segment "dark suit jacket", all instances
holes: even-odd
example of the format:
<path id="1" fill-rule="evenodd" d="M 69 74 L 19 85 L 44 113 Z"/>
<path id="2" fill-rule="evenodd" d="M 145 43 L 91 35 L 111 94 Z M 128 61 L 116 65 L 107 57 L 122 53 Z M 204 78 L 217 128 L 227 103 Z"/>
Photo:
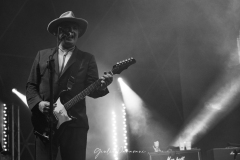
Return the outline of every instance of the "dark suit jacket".
<path id="1" fill-rule="evenodd" d="M 54 102 L 58 99 L 60 91 L 67 89 L 67 82 L 69 78 L 70 74 L 75 62 L 79 64 L 78 69 L 77 75 L 75 77 L 75 83 L 71 91 L 67 93 L 65 97 L 72 98 L 98 79 L 98 72 L 97 65 L 95 59 L 93 55 L 89 53 L 81 51 L 75 48 L 72 55 L 66 65 L 61 76 L 59 73 L 58 55 L 56 52 L 53 57 L 54 61 L 54 76 L 53 81 Z M 39 111 L 38 106 L 40 101 L 50 101 L 49 78 L 49 71 L 50 70 L 46 69 L 50 54 L 51 56 L 55 50 L 55 48 L 39 51 L 35 59 L 27 82 L 26 89 L 26 94 L 28 105 L 32 112 L 32 122 L 35 129 L 37 128 L 43 131 L 47 125 L 46 117 Z M 88 123 L 86 112 L 86 108 L 85 99 L 72 106 L 72 108 L 67 112 L 78 119 L 76 121 L 72 121 L 69 125 L 75 127 L 80 127 L 89 128 Z M 96 98 L 106 95 L 108 92 L 108 90 L 103 91 L 101 90 L 96 90 L 88 96 Z"/>

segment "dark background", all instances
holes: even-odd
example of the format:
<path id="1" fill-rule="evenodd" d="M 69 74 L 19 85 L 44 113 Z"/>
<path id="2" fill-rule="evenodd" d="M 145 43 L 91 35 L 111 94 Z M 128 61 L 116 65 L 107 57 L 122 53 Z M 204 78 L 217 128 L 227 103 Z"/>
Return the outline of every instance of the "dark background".
<path id="1" fill-rule="evenodd" d="M 55 47 L 56 43 L 55 37 L 48 33 L 46 29 L 49 22 L 58 17 L 64 12 L 71 10 L 78 17 L 86 19 L 89 23 L 87 32 L 79 41 L 77 45 L 80 49 L 94 54 L 98 63 L 100 76 L 118 61 L 131 57 L 136 59 L 137 63 L 121 74 L 127 83 L 142 99 L 145 103 L 145 107 L 148 112 L 147 127 L 149 129 L 134 135 L 129 132 L 129 139 L 130 149 L 152 151 L 153 142 L 159 140 L 161 148 L 167 148 L 182 129 L 187 120 L 197 107 L 203 108 L 203 100 L 213 96 L 216 92 L 210 91 L 211 95 L 207 94 L 216 83 L 220 89 L 219 79 L 227 71 L 239 65 L 239 56 L 237 50 L 237 38 L 239 34 L 240 20 L 240 2 L 236 0 L 184 0 L 178 1 L 172 0 L 58 0 L 1 0 L 0 6 L 0 98 L 3 103 L 13 103 L 20 107 L 21 117 L 21 155 L 24 160 L 33 156 L 32 150 L 34 139 L 31 132 L 32 128 L 30 121 L 30 110 L 10 91 L 14 88 L 25 95 L 25 86 L 32 63 L 38 50 Z M 97 100 L 87 99 L 90 127 L 88 141 L 87 159 L 94 159 L 94 149 L 98 147 L 104 150 L 110 147 L 111 141 L 108 137 L 112 136 L 109 122 L 111 110 L 121 103 L 121 96 L 115 75 L 114 83 L 109 87 L 111 93 L 105 97 Z M 206 156 L 206 151 L 213 148 L 221 148 L 226 147 L 228 141 L 240 144 L 240 122 L 239 117 L 240 111 L 239 104 L 235 103 L 233 111 L 220 120 L 192 145 L 200 149 L 204 160 Z M 132 154 L 130 159 L 146 159 L 148 155 Z M 112 159 L 111 155 L 101 155 L 97 159 Z"/>

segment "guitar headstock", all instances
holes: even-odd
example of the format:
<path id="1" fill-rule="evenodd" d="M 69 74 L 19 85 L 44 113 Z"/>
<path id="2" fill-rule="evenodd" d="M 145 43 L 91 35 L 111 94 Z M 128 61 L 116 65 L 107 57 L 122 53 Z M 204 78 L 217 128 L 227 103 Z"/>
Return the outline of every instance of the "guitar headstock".
<path id="1" fill-rule="evenodd" d="M 128 58 L 130 59 L 126 59 L 122 61 L 115 63 L 117 64 L 113 66 L 112 73 L 115 74 L 120 74 L 122 71 L 126 69 L 131 65 L 137 62 L 136 61 L 134 58 Z"/>

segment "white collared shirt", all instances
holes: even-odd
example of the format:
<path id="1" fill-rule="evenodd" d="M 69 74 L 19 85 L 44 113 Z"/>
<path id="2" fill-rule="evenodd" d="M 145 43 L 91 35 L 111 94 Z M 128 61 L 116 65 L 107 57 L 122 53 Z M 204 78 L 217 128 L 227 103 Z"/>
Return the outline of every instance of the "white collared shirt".
<path id="1" fill-rule="evenodd" d="M 64 69 L 73 52 L 74 51 L 74 47 L 72 50 L 66 51 L 59 48 L 58 51 L 58 55 L 59 67 L 59 71 L 60 75 L 61 73 Z M 63 61 L 65 55 L 65 57 L 64 66 L 63 63 Z M 63 66 L 62 68 L 62 64 Z"/>

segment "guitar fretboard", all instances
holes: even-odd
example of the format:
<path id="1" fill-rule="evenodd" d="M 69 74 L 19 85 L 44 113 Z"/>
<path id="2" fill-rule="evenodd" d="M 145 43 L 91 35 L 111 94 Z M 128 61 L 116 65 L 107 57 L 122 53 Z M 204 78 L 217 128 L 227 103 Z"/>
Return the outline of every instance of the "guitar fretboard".
<path id="1" fill-rule="evenodd" d="M 100 86 L 101 83 L 101 79 L 99 79 L 85 89 L 80 93 L 74 97 L 66 103 L 64 105 L 65 109 L 68 110 L 77 103 L 83 99 L 96 89 L 96 88 Z"/>

